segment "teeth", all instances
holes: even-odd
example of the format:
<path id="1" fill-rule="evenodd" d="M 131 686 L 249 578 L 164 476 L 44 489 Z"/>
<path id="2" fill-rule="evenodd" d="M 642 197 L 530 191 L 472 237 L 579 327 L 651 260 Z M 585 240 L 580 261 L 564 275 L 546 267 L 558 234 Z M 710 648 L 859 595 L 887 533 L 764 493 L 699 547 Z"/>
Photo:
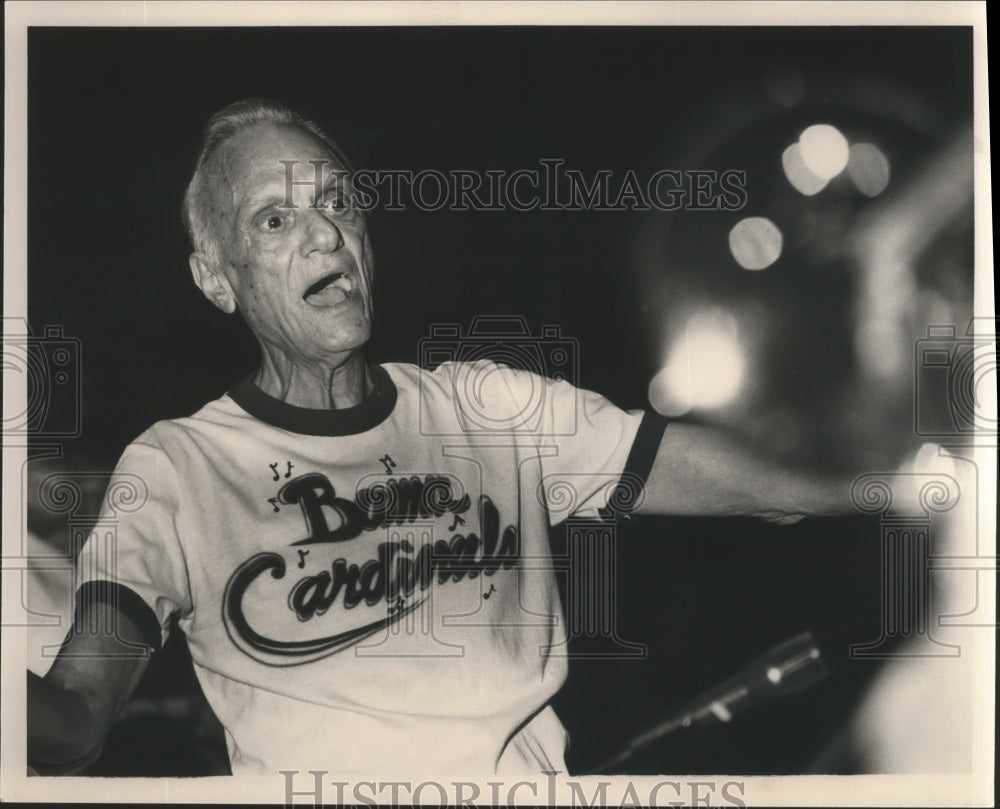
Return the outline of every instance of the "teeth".
<path id="1" fill-rule="evenodd" d="M 329 275 L 325 276 L 314 283 L 304 293 L 303 298 L 307 299 L 317 294 L 324 292 L 328 287 L 335 286 L 346 294 L 352 292 L 352 286 L 349 279 L 342 273 L 334 273 Z"/>
<path id="2" fill-rule="evenodd" d="M 308 288 L 303 296 L 304 300 L 311 305 L 321 307 L 334 306 L 346 300 L 353 292 L 355 286 L 351 278 L 343 272 L 336 272 L 319 279 Z"/>

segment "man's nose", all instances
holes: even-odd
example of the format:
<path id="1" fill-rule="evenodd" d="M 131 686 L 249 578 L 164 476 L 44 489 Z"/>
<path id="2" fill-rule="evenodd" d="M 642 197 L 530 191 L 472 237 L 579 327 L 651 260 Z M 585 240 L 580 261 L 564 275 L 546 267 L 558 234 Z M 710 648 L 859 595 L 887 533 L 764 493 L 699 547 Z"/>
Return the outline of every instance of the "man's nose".
<path id="1" fill-rule="evenodd" d="M 308 234 L 304 246 L 306 254 L 314 251 L 325 252 L 333 252 L 341 248 L 344 243 L 342 234 L 336 223 L 326 216 L 323 210 L 316 208 L 310 208 L 308 219 Z"/>

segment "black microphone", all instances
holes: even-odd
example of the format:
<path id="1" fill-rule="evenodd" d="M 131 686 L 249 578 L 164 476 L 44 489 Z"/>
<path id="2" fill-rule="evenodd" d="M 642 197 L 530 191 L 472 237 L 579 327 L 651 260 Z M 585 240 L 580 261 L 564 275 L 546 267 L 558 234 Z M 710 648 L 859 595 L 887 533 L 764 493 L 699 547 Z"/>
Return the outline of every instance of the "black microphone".
<path id="1" fill-rule="evenodd" d="M 806 631 L 772 648 L 728 679 L 692 700 L 666 720 L 635 737 L 624 750 L 595 769 L 597 773 L 606 772 L 670 733 L 682 728 L 722 724 L 768 701 L 807 689 L 824 678 L 829 672 L 811 632 Z"/>

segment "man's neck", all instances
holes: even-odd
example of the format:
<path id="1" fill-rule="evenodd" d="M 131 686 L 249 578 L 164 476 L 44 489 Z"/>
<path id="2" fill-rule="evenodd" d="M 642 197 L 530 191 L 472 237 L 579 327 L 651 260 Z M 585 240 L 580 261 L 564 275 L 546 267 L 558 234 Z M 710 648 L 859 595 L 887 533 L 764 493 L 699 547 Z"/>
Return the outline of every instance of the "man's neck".
<path id="1" fill-rule="evenodd" d="M 314 409 L 341 409 L 358 405 L 365 399 L 374 387 L 374 377 L 361 352 L 353 353 L 341 364 L 320 367 L 297 363 L 274 357 L 265 351 L 261 365 L 254 377 L 254 382 L 262 391 L 275 398 L 296 406 Z"/>

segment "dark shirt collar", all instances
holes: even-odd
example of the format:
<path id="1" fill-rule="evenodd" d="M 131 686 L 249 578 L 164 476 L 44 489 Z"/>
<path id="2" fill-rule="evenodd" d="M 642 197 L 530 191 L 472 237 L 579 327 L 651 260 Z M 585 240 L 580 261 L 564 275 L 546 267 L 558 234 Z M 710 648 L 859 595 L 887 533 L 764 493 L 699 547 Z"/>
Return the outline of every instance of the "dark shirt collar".
<path id="1" fill-rule="evenodd" d="M 325 436 L 342 436 L 358 434 L 372 429 L 386 420 L 393 411 L 397 398 L 397 390 L 389 375 L 381 366 L 372 365 L 374 385 L 369 395 L 357 406 L 339 409 L 312 409 L 289 404 L 266 393 L 253 383 L 253 374 L 241 380 L 230 389 L 229 396 L 248 414 L 266 423 L 287 431 L 304 435 Z"/>

